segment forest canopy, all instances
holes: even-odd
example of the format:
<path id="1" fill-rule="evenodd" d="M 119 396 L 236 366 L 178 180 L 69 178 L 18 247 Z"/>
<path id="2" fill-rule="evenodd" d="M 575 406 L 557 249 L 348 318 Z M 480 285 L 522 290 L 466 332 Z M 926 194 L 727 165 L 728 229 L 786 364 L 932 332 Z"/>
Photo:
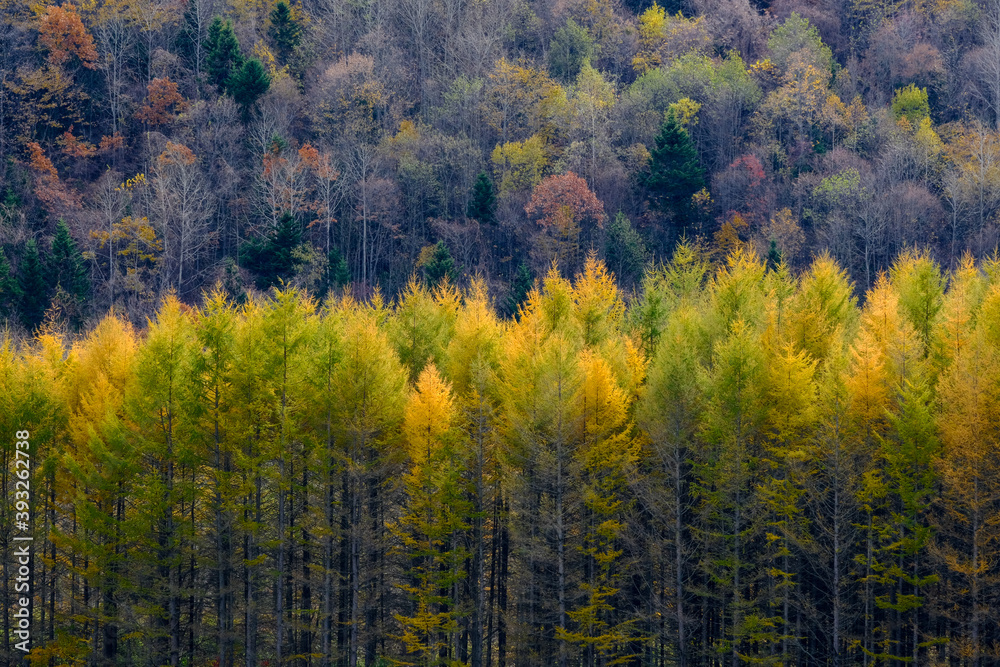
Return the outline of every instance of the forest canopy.
<path id="1" fill-rule="evenodd" d="M 84 336 L 70 338 L 50 326 L 19 346 L 8 337 L 0 348 L 0 429 L 30 431 L 35 546 L 32 663 L 238 665 L 290 663 L 447 665 L 888 664 L 997 664 L 998 536 L 1000 521 L 1000 335 L 1000 259 L 964 260 L 946 273 L 925 253 L 907 252 L 875 280 L 862 308 L 845 273 L 829 255 L 821 255 L 797 277 L 739 248 L 713 268 L 701 248 L 685 241 L 667 264 L 646 272 L 639 294 L 627 308 L 614 278 L 592 253 L 572 280 L 553 269 L 528 293 L 513 319 L 503 319 L 481 279 L 460 291 L 444 278 L 433 289 L 415 277 L 394 302 L 341 296 L 322 306 L 298 288 L 279 288 L 238 305 L 217 289 L 196 309 L 168 295 L 142 332 L 113 312 Z M 14 504 L 5 498 L 0 523 L 9 528 Z M 14 458 L 13 442 L 3 441 L 5 466 Z M 8 564 L 15 545 L 0 541 Z"/>

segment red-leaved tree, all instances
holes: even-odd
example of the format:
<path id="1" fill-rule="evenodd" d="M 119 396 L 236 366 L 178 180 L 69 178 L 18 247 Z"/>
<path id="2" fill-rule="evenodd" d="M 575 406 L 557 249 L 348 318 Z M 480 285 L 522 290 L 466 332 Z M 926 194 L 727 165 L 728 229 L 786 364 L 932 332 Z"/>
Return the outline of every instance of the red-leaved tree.
<path id="1" fill-rule="evenodd" d="M 571 272 L 579 267 L 581 232 L 591 236 L 596 229 L 602 228 L 606 217 L 603 204 L 590 189 L 584 179 L 571 171 L 566 174 L 546 177 L 535 188 L 525 210 L 530 217 L 536 219 L 541 228 L 532 247 L 533 260 L 541 268 L 554 259 L 564 271 Z"/>

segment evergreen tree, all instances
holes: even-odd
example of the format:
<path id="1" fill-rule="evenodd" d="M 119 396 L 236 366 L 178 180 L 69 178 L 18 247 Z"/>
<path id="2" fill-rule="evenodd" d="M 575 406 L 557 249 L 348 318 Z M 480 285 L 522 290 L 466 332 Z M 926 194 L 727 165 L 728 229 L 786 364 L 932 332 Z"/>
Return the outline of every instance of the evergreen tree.
<path id="1" fill-rule="evenodd" d="M 47 261 L 49 287 L 54 290 L 60 288 L 72 298 L 81 303 L 85 300 L 90 291 L 90 286 L 83 258 L 69 232 L 68 226 L 60 219 Z"/>
<path id="2" fill-rule="evenodd" d="M 654 206 L 660 210 L 673 213 L 675 223 L 679 228 L 684 226 L 689 222 L 692 196 L 704 187 L 704 172 L 698 161 L 698 154 L 693 142 L 685 129 L 678 120 L 674 111 L 670 109 L 655 140 L 655 145 L 651 152 L 649 170 L 644 179 Z"/>
<path id="3" fill-rule="evenodd" d="M 771 239 L 767 255 L 767 267 L 769 271 L 775 271 L 782 264 L 782 254 L 775 239 Z"/>
<path id="4" fill-rule="evenodd" d="M 331 291 L 338 291 L 351 282 L 351 277 L 349 268 L 346 259 L 337 247 L 332 248 L 327 256 L 327 262 L 319 290 L 319 294 L 326 294 Z"/>
<path id="5" fill-rule="evenodd" d="M 527 301 L 528 296 L 534 285 L 534 282 L 529 269 L 526 264 L 522 261 L 512 282 L 506 305 L 506 311 L 511 316 L 517 315 L 519 308 Z"/>
<path id="6" fill-rule="evenodd" d="M 269 15 L 270 23 L 268 33 L 275 43 L 282 61 L 286 62 L 301 42 L 302 28 L 295 19 L 288 3 L 284 0 L 280 0 Z"/>
<path id="7" fill-rule="evenodd" d="M 283 280 L 289 280 L 304 260 L 297 252 L 302 244 L 302 228 L 298 220 L 288 211 L 281 215 L 276 226 L 266 238 L 244 244 L 241 253 L 245 266 L 257 274 L 256 283 L 259 289 L 267 289 Z"/>
<path id="8" fill-rule="evenodd" d="M 424 271 L 427 282 L 432 287 L 436 287 L 442 280 L 446 279 L 451 285 L 456 282 L 458 275 L 457 269 L 448 249 L 443 241 L 438 241 L 435 247 L 430 259 L 424 267 Z"/>
<path id="9" fill-rule="evenodd" d="M 496 198 L 492 182 L 485 172 L 480 172 L 473 186 L 472 197 L 468 205 L 466 213 L 467 217 L 475 219 L 484 224 L 491 224 L 495 223 Z"/>
<path id="10" fill-rule="evenodd" d="M 639 280 L 648 257 L 648 251 L 642 237 L 623 213 L 619 211 L 609 228 L 605 246 L 605 254 L 609 268 L 622 283 L 631 284 Z"/>
<path id="11" fill-rule="evenodd" d="M 245 61 L 239 69 L 233 72 L 227 83 L 227 89 L 237 103 L 241 106 L 244 122 L 248 121 L 251 113 L 260 97 L 268 91 L 271 82 L 270 76 L 256 57 Z"/>
<path id="12" fill-rule="evenodd" d="M 12 273 L 10 265 L 2 248 L 0 248 L 0 317 L 10 317 L 19 302 L 21 293 L 19 284 L 16 278 Z"/>
<path id="13" fill-rule="evenodd" d="M 244 60 L 230 21 L 223 22 L 220 17 L 215 17 L 209 28 L 207 41 L 204 45 L 207 53 L 206 60 L 206 68 L 209 82 L 217 86 L 220 92 L 225 92 L 228 88 L 232 76 L 242 68 Z"/>
<path id="14" fill-rule="evenodd" d="M 19 287 L 21 294 L 20 312 L 23 324 L 29 329 L 34 329 L 42 322 L 49 304 L 49 289 L 42 261 L 35 241 L 32 239 L 27 242 L 24 255 L 21 261 L 19 276 Z"/>

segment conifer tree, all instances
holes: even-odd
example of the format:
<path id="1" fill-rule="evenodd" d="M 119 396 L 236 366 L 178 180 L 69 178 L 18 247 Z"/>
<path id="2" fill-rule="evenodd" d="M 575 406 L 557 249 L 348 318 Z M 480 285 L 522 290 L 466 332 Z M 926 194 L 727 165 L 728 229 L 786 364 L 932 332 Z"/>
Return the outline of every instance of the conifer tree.
<path id="1" fill-rule="evenodd" d="M 287 62 L 302 40 L 302 29 L 299 23 L 294 17 L 290 5 L 284 0 L 279 0 L 269 15 L 270 25 L 267 32 L 275 42 L 282 61 Z"/>
<path id="2" fill-rule="evenodd" d="M 704 186 L 703 170 L 699 163 L 697 151 L 686 130 L 676 117 L 675 111 L 669 110 L 658 134 L 650 154 L 649 170 L 644 179 L 645 186 L 649 190 L 653 205 L 659 210 L 672 213 L 674 224 L 680 228 L 686 227 L 690 219 L 691 207 L 691 197 Z"/>
<path id="3" fill-rule="evenodd" d="M 759 481 L 759 470 L 763 452 L 761 439 L 765 413 L 764 392 L 766 372 L 759 333 L 740 316 L 729 325 L 727 334 L 715 343 L 712 358 L 712 367 L 705 378 L 705 407 L 701 427 L 707 446 L 697 462 L 695 476 L 697 488 L 699 532 L 702 540 L 704 576 L 714 583 L 710 590 L 716 598 L 723 627 L 719 633 L 735 663 L 741 653 L 749 653 L 752 648 L 747 643 L 760 623 L 773 623 L 754 611 L 761 585 L 755 576 L 759 571 L 751 567 L 750 548 L 759 538 L 759 504 L 753 501 Z"/>
<path id="4" fill-rule="evenodd" d="M 469 501 L 454 423 L 455 407 L 450 388 L 432 363 L 422 371 L 407 405 L 402 425 L 411 467 L 405 479 L 408 500 L 406 508 L 394 531 L 400 538 L 411 567 L 409 573 L 411 582 L 402 586 L 415 604 L 411 615 L 396 615 L 405 630 L 402 639 L 415 664 L 426 666 L 452 663 L 446 658 L 456 643 L 457 620 L 462 612 L 454 593 L 467 574 L 463 568 L 469 555 L 461 535 L 468 529 L 472 506 Z"/>
<path id="5" fill-rule="evenodd" d="M 495 223 L 496 198 L 492 182 L 486 172 L 480 172 L 473 186 L 472 195 L 466 211 L 466 216 L 483 224 L 491 224 Z"/>
<path id="6" fill-rule="evenodd" d="M 233 371 L 236 313 L 222 291 L 214 291 L 207 297 L 205 305 L 194 322 L 194 335 L 197 342 L 191 363 L 192 385 L 191 431 L 202 447 L 203 456 L 212 471 L 206 501 L 211 518 L 210 528 L 206 531 L 214 544 L 214 575 L 212 579 L 217 627 L 216 651 L 219 667 L 233 667 L 235 659 L 237 600 L 236 590 L 238 586 L 235 556 L 238 546 L 239 486 L 236 466 L 238 454 L 237 444 L 227 437 L 228 413 L 232 398 L 227 385 Z"/>
<path id="7" fill-rule="evenodd" d="M 306 603 L 311 597 L 310 553 L 296 548 L 297 543 L 309 543 L 308 533 L 295 535 L 294 527 L 304 532 L 303 515 L 308 516 L 310 476 L 314 468 L 312 462 L 313 450 L 308 439 L 303 437 L 301 416 L 304 354 L 309 348 L 315 328 L 314 302 L 295 289 L 276 290 L 265 311 L 262 323 L 265 339 L 269 343 L 263 377 L 266 393 L 273 397 L 273 434 L 265 454 L 274 464 L 272 483 L 276 500 L 276 546 L 274 559 L 277 575 L 275 583 L 275 657 L 280 661 L 284 656 L 297 654 L 296 632 L 305 633 L 304 643 L 309 645 L 311 623 L 294 612 L 298 606 L 296 599 Z M 296 558 L 301 562 L 301 575 L 296 572 Z M 300 594 L 296 595 L 296 578 L 300 586 Z"/>
<path id="8" fill-rule="evenodd" d="M 439 364 L 443 362 L 445 351 L 453 333 L 459 306 L 459 294 L 452 285 L 446 283 L 435 289 L 430 289 L 415 279 L 411 279 L 401 296 L 392 318 L 389 331 L 399 359 L 409 370 L 411 380 L 415 381 L 428 363 Z"/>
<path id="9" fill-rule="evenodd" d="M 458 276 L 458 272 L 453 259 L 448 249 L 444 242 L 439 240 L 435 245 L 430 259 L 423 267 L 424 272 L 428 285 L 433 288 L 438 286 L 444 280 L 451 284 L 455 284 Z"/>
<path id="10" fill-rule="evenodd" d="M 258 100 L 270 89 L 271 79 L 267 71 L 257 58 L 251 58 L 244 61 L 239 68 L 233 70 L 226 83 L 226 90 L 240 106 L 244 123 L 248 123 Z"/>
<path id="11" fill-rule="evenodd" d="M 934 463 L 934 470 L 943 487 L 934 509 L 933 555 L 942 568 L 942 583 L 936 596 L 941 600 L 927 600 L 958 628 L 954 640 L 961 644 L 972 665 L 980 664 L 991 652 L 985 641 L 990 604 L 985 601 L 996 595 L 998 580 L 987 564 L 995 561 L 1000 543 L 1000 486 L 996 472 L 1000 463 L 1000 446 L 995 425 L 1000 418 L 1000 404 L 994 391 L 1000 370 L 997 339 L 988 335 L 986 326 L 973 327 L 967 320 L 960 339 L 954 330 L 955 339 L 963 341 L 937 388 L 941 408 L 937 418 L 942 447 Z M 994 286 L 987 298 L 986 307 L 995 314 L 1000 295 Z"/>
<path id="12" fill-rule="evenodd" d="M 500 474 L 495 430 L 499 398 L 496 389 L 502 341 L 502 329 L 482 281 L 473 280 L 455 324 L 455 332 L 448 346 L 444 368 L 455 390 L 457 422 L 468 445 L 464 455 L 473 505 L 469 533 L 470 566 L 467 573 L 469 615 L 460 621 L 469 633 L 470 664 L 491 663 L 493 654 L 493 628 L 499 624 L 494 608 L 506 606 L 496 588 L 503 529 L 503 489 Z"/>
<path id="13" fill-rule="evenodd" d="M 691 468 L 703 399 L 698 383 L 691 381 L 699 375 L 701 366 L 696 342 L 701 335 L 700 314 L 690 305 L 683 305 L 674 313 L 660 339 L 654 359 L 650 363 L 648 380 L 636 410 L 636 421 L 648 437 L 652 454 L 649 465 L 647 492 L 639 497 L 657 519 L 650 527 L 650 556 L 670 580 L 660 583 L 662 595 L 670 594 L 672 599 L 668 607 L 671 618 L 668 628 L 658 628 L 654 646 L 672 646 L 680 666 L 693 662 L 691 637 L 694 629 L 688 619 L 691 614 L 694 546 L 687 519 L 693 510 L 694 502 L 691 491 Z M 661 615 L 669 612 L 658 608 Z"/>
<path id="14" fill-rule="evenodd" d="M 20 314 L 22 322 L 27 329 L 33 329 L 41 323 L 45 316 L 45 312 L 49 305 L 49 295 L 48 282 L 45 277 L 44 267 L 34 239 L 29 239 L 26 244 L 24 253 L 19 268 Z"/>
<path id="15" fill-rule="evenodd" d="M 576 453 L 583 488 L 582 519 L 583 543 L 580 550 L 584 558 L 583 571 L 590 574 L 579 585 L 582 596 L 565 614 L 573 622 L 569 627 L 557 627 L 557 637 L 582 648 L 584 664 L 603 664 L 611 661 L 637 657 L 627 654 L 636 625 L 632 619 L 622 619 L 615 611 L 622 606 L 621 591 L 626 572 L 623 559 L 626 521 L 630 508 L 627 488 L 629 479 L 634 476 L 639 451 L 638 444 L 628 434 L 628 397 L 619 385 L 610 365 L 597 354 L 585 349 L 580 355 L 578 371 L 580 380 L 574 399 L 578 411 L 576 439 L 579 443 Z"/>
<path id="16" fill-rule="evenodd" d="M 507 298 L 505 311 L 511 316 L 516 316 L 520 308 L 525 302 L 534 284 L 530 271 L 526 264 L 522 261 L 519 265 L 514 279 L 511 284 L 510 293 Z"/>
<path id="17" fill-rule="evenodd" d="M 90 290 L 89 282 L 81 253 L 77 250 L 75 242 L 70 235 L 68 227 L 64 221 L 60 220 L 47 259 L 47 270 L 50 287 L 53 291 L 61 287 L 69 296 L 81 303 L 86 299 Z"/>
<path id="18" fill-rule="evenodd" d="M 182 581 L 193 590 L 194 582 L 190 580 L 191 571 L 185 568 L 191 554 L 197 524 L 191 520 L 196 514 L 194 506 L 198 501 L 195 482 L 186 468 L 194 458 L 193 440 L 188 434 L 189 420 L 185 412 L 190 403 L 188 396 L 193 332 L 190 320 L 181 310 L 180 303 L 172 294 L 162 305 L 136 358 L 134 391 L 127 394 L 125 408 L 140 464 L 132 500 L 136 514 L 149 529 L 141 538 L 144 544 L 133 557 L 141 563 L 142 578 L 148 582 L 144 597 L 151 610 L 150 636 L 153 651 L 173 664 L 180 662 L 182 634 Z"/>
<path id="19" fill-rule="evenodd" d="M 13 274 L 5 253 L 0 247 L 0 315 L 7 317 L 12 317 L 21 297 L 20 286 L 16 278 Z"/>
<path id="20" fill-rule="evenodd" d="M 336 645 L 341 571 L 338 562 L 343 556 L 338 548 L 338 539 L 341 534 L 341 517 L 338 505 L 340 498 L 340 484 L 344 468 L 344 458 L 337 446 L 337 425 L 334 420 L 338 410 L 338 372 L 345 353 L 342 333 L 344 313 L 337 308 L 336 300 L 331 300 L 321 314 L 308 354 L 309 362 L 305 367 L 304 378 L 303 410 L 307 417 L 314 463 L 312 475 L 318 488 L 315 494 L 318 501 L 309 506 L 311 534 L 316 540 L 319 553 L 318 568 L 314 565 L 319 577 L 318 626 L 319 653 L 324 665 L 335 664 L 335 649 Z"/>
<path id="21" fill-rule="evenodd" d="M 216 16 L 209 27 L 207 39 L 204 46 L 206 51 L 206 71 L 209 82 L 217 87 L 220 93 L 227 92 L 231 77 L 243 67 L 244 59 L 230 21 L 223 21 L 220 17 Z"/>
<path id="22" fill-rule="evenodd" d="M 926 252 L 920 253 L 911 251 L 903 254 L 895 260 L 890 273 L 891 279 L 899 295 L 899 303 L 902 311 L 919 336 L 922 346 L 923 357 L 927 357 L 931 352 L 932 333 L 935 328 L 937 316 L 941 309 L 944 296 L 945 279 L 942 275 L 939 268 Z"/>
<path id="23" fill-rule="evenodd" d="M 264 238 L 248 242 L 241 247 L 241 254 L 247 267 L 257 274 L 257 285 L 259 289 L 267 289 L 284 281 L 290 280 L 303 261 L 299 251 L 302 244 L 302 225 L 294 215 L 286 211 L 282 213 L 277 224 Z"/>
<path id="24" fill-rule="evenodd" d="M 86 338 L 74 346 L 66 372 L 69 448 L 60 462 L 60 491 L 57 501 L 72 504 L 72 518 L 56 531 L 54 539 L 60 548 L 72 554 L 69 566 L 85 595 L 76 599 L 76 614 L 69 632 L 80 641 L 78 654 L 109 663 L 118 661 L 122 637 L 138 630 L 145 613 L 129 590 L 135 588 L 137 569 L 130 569 L 140 548 L 148 550 L 146 539 L 154 532 L 148 516 L 125 511 L 127 502 L 137 492 L 134 485 L 141 469 L 141 458 L 136 456 L 123 424 L 126 398 L 132 394 L 135 377 L 134 366 L 138 345 L 130 325 L 112 315 L 105 318 Z M 150 592 L 138 586 L 141 596 Z"/>
<path id="25" fill-rule="evenodd" d="M 525 557 L 527 595 L 519 624 L 525 637 L 518 648 L 522 651 L 539 652 L 564 666 L 571 658 L 571 646 L 566 635 L 575 591 L 572 563 L 576 561 L 575 536 L 580 503 L 579 470 L 573 455 L 578 443 L 571 427 L 577 422 L 580 406 L 572 400 L 579 383 L 576 360 L 581 347 L 581 337 L 573 315 L 572 287 L 553 267 L 543 283 L 543 291 L 533 290 L 521 317 L 507 337 L 501 368 L 503 458 L 510 484 L 511 511 L 526 519 L 511 526 L 515 539 L 532 544 Z"/>
<path id="26" fill-rule="evenodd" d="M 341 578 L 344 588 L 343 615 L 339 622 L 344 634 L 337 639 L 349 666 L 374 663 L 376 643 L 380 636 L 379 612 L 387 594 L 379 574 L 386 558 L 384 529 L 391 498 L 382 493 L 387 489 L 393 443 L 403 416 L 407 375 L 385 333 L 377 327 L 381 317 L 378 302 L 369 307 L 345 301 L 341 306 L 344 311 L 343 337 L 345 354 L 336 374 L 337 397 L 335 418 L 338 447 L 343 463 L 341 510 L 342 542 Z"/>
<path id="27" fill-rule="evenodd" d="M 605 247 L 605 255 L 609 268 L 620 282 L 625 285 L 631 284 L 641 277 L 646 262 L 649 254 L 641 235 L 635 230 L 630 221 L 620 210 L 609 227 Z"/>

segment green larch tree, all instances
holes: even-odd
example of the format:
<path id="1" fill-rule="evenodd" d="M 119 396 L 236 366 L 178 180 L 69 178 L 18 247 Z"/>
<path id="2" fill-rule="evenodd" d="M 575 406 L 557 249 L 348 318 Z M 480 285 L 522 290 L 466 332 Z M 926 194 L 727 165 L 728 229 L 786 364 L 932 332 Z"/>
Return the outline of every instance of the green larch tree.
<path id="1" fill-rule="evenodd" d="M 456 411 L 450 386 L 442 378 L 432 363 L 421 371 L 406 407 L 402 429 L 409 460 L 409 470 L 404 481 L 407 499 L 402 515 L 393 527 L 409 564 L 409 581 L 401 585 L 413 602 L 412 613 L 396 615 L 403 626 L 402 640 L 406 648 L 406 663 L 427 666 L 444 664 L 455 665 L 458 619 L 464 613 L 456 594 L 467 574 L 464 569 L 468 555 L 463 535 L 469 528 L 473 506 L 469 499 L 460 446 L 460 432 L 454 426 Z"/>

